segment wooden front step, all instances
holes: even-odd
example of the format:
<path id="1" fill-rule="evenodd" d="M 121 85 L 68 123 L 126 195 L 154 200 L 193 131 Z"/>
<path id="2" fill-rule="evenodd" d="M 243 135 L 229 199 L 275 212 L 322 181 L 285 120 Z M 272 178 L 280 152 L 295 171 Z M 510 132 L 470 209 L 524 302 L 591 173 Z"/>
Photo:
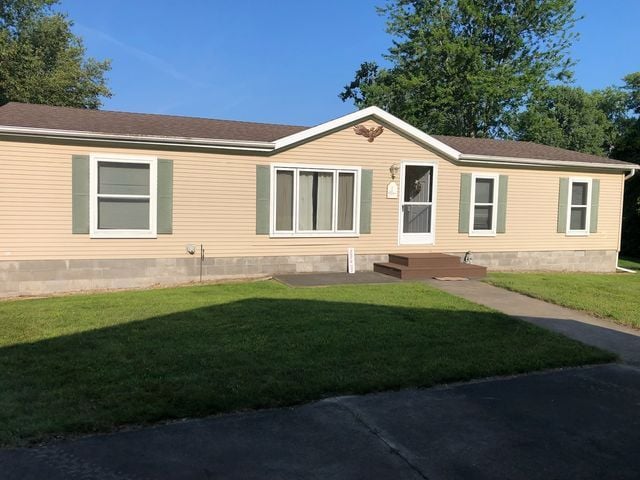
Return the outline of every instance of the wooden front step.
<path id="1" fill-rule="evenodd" d="M 442 267 L 449 266 L 454 267 L 460 265 L 460 259 L 458 256 L 439 253 L 413 253 L 409 254 L 389 254 L 389 263 L 392 263 L 412 267 Z"/>
<path id="2" fill-rule="evenodd" d="M 456 266 L 436 267 L 409 267 L 392 263 L 374 263 L 374 271 L 396 277 L 402 279 L 428 279 L 438 277 L 453 277 L 476 278 L 483 278 L 486 274 L 486 267 L 476 265 L 460 264 Z"/>
<path id="3" fill-rule="evenodd" d="M 482 278 L 486 275 L 486 267 L 475 265 L 462 263 L 458 256 L 438 253 L 413 253 L 409 254 L 389 254 L 389 262 L 379 263 L 374 263 L 374 271 L 396 277 L 402 279 L 427 279 L 437 277 L 449 277 Z"/>

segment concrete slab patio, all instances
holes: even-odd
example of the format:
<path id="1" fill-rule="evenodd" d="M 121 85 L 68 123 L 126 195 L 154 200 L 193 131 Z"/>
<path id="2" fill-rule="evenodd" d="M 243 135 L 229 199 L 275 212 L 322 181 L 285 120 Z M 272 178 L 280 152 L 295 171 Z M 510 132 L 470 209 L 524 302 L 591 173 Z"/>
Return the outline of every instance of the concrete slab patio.
<path id="1" fill-rule="evenodd" d="M 419 390 L 410 390 L 361 396 L 333 398 L 300 407 L 271 410 L 186 421 L 138 430 L 83 438 L 32 449 L 0 450 L 0 479 L 32 480 L 226 479 L 515 479 L 637 479 L 640 471 L 640 369 L 614 364 L 572 369 Z"/>
<path id="2" fill-rule="evenodd" d="M 291 287 L 311 287 L 337 285 L 362 284 L 379 284 L 400 282 L 401 280 L 390 276 L 374 272 L 363 271 L 351 274 L 343 272 L 319 273 L 283 274 L 274 276 L 274 279 Z"/>
<path id="3" fill-rule="evenodd" d="M 616 353 L 624 363 L 640 366 L 640 330 L 624 326 L 577 311 L 539 300 L 487 284 L 480 281 L 462 281 L 452 282 L 433 280 L 425 280 L 429 285 L 449 293 L 486 306 L 548 329 L 555 331 L 582 342 Z"/>

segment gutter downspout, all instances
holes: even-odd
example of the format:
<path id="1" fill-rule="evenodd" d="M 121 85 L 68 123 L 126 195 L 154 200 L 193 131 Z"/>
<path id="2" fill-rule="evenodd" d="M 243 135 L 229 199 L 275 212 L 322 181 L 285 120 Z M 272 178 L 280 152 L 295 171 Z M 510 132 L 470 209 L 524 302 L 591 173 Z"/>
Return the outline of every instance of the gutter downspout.
<path id="1" fill-rule="evenodd" d="M 636 171 L 636 169 L 632 169 L 629 174 L 625 175 L 624 179 L 625 181 L 631 178 L 635 175 Z"/>
<path id="2" fill-rule="evenodd" d="M 617 266 L 616 269 L 617 271 L 621 271 L 622 272 L 634 274 L 637 273 L 635 270 L 633 270 Z"/>

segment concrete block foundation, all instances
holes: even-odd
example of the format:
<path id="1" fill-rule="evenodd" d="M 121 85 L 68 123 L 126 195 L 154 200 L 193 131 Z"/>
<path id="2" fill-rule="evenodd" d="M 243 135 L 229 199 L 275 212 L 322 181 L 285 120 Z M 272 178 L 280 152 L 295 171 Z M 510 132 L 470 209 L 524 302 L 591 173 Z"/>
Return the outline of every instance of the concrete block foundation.
<path id="1" fill-rule="evenodd" d="M 196 282 L 200 280 L 200 258 L 144 259 L 93 259 L 14 261 L 0 262 L 0 297 L 39 295 L 79 291 L 135 288 Z M 205 258 L 202 264 L 202 281 L 218 281 L 242 278 L 252 279 L 276 274 L 322 272 L 345 272 L 347 268 L 347 255 L 322 255 L 316 256 L 219 257 L 215 258 Z M 356 269 L 360 271 L 372 271 L 374 262 L 386 262 L 389 255 L 356 255 Z"/>
<path id="2" fill-rule="evenodd" d="M 0 261 L 0 297 L 49 294 L 80 291 L 135 288 L 196 282 L 200 279 L 200 258 L 160 258 L 156 259 L 95 259 Z M 324 272 L 344 272 L 347 268 L 347 255 L 324 255 L 302 256 L 231 257 L 205 258 L 202 267 L 202 281 L 216 281 L 241 278 L 257 278 L 274 274 Z M 573 251 L 478 252 L 472 252 L 473 263 L 485 266 L 494 271 L 554 271 L 615 272 L 618 252 L 601 250 L 587 251 Z M 361 271 L 372 271 L 374 262 L 388 262 L 388 254 L 356 255 L 356 270 Z M 455 252 L 459 256 L 463 257 L 465 253 Z"/>
<path id="3" fill-rule="evenodd" d="M 618 255 L 616 250 L 572 250 L 570 251 L 528 251 L 506 252 L 471 252 L 472 263 L 485 266 L 491 271 L 554 271 L 577 272 L 612 273 L 616 271 Z M 455 253 L 463 258 L 465 253 Z"/>

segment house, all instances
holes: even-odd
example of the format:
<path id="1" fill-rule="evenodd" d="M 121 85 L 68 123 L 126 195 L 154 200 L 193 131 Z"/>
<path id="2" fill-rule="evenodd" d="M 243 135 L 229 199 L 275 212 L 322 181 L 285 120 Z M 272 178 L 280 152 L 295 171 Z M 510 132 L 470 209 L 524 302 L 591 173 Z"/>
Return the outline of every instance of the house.
<path id="1" fill-rule="evenodd" d="M 531 143 L 441 136 L 431 136 L 374 106 L 311 128 L 306 127 L 102 111 L 13 103 L 0 106 L 0 294 L 4 296 L 104 288 L 117 288 L 186 282 L 195 280 L 260 275 L 282 272 L 346 271 L 348 249 L 354 248 L 357 270 L 368 270 L 397 252 L 471 254 L 474 264 L 502 270 L 615 271 L 620 241 L 624 183 L 638 165 Z"/>

